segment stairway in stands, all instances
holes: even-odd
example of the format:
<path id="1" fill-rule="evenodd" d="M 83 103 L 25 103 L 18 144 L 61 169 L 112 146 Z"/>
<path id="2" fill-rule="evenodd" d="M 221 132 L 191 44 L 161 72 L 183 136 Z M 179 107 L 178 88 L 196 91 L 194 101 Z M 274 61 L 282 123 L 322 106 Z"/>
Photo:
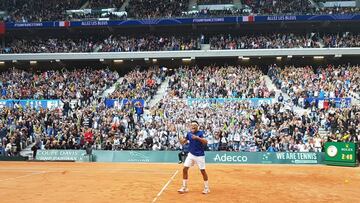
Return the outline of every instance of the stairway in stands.
<path id="1" fill-rule="evenodd" d="M 146 102 L 147 104 L 148 109 L 149 109 L 155 106 L 160 100 L 166 96 L 167 91 L 169 84 L 169 78 L 166 78 L 162 83 L 159 88 L 155 96 L 151 100 Z"/>
<path id="2" fill-rule="evenodd" d="M 274 90 L 276 94 L 275 93 L 275 98 L 276 102 L 279 96 L 281 92 L 284 98 L 284 100 L 289 106 L 291 102 L 292 103 L 291 99 L 288 94 L 287 94 L 283 92 L 274 85 L 272 81 L 268 75 L 263 76 L 263 78 L 265 81 L 266 85 L 269 89 L 270 91 Z M 308 110 L 298 106 L 293 106 L 293 111 L 299 115 L 303 115 L 305 113 L 310 113 L 310 110 Z"/>
<path id="3" fill-rule="evenodd" d="M 104 91 L 101 95 L 102 98 L 106 98 L 110 95 L 116 90 L 116 86 L 121 83 L 122 83 L 122 82 L 124 78 L 125 77 L 120 77 L 112 86 Z"/>

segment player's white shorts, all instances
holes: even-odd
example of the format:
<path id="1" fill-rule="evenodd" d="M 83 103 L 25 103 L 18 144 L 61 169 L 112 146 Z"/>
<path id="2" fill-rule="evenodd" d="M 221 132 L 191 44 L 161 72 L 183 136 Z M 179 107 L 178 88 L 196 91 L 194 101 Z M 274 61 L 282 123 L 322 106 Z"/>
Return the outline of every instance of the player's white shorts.
<path id="1" fill-rule="evenodd" d="M 190 167 L 195 165 L 196 164 L 197 164 L 200 170 L 205 169 L 205 156 L 196 156 L 192 154 L 189 152 L 187 157 L 184 163 L 185 168 L 186 167 Z"/>

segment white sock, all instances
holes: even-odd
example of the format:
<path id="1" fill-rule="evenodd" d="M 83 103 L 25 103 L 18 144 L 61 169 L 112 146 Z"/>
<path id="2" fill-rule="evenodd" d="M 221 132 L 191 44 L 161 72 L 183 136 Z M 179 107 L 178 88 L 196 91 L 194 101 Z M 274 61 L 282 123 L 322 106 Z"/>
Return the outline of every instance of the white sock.
<path id="1" fill-rule="evenodd" d="M 204 181 L 204 184 L 205 188 L 209 188 L 209 186 L 208 181 Z"/>
<path id="2" fill-rule="evenodd" d="M 183 187 L 187 187 L 187 182 L 188 180 L 187 179 L 183 179 Z"/>

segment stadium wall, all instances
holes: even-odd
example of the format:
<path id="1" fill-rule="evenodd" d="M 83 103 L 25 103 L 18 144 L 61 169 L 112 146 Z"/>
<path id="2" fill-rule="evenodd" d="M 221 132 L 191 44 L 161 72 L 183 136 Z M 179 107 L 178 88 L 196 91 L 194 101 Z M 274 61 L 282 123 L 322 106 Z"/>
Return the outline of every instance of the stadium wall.
<path id="1" fill-rule="evenodd" d="M 161 163 L 178 163 L 178 151 L 114 151 L 94 150 L 92 159 L 86 155 L 85 150 L 39 150 L 35 159 L 45 161 L 69 161 L 86 162 L 90 161 L 99 162 L 114 162 Z M 294 152 L 279 152 L 275 153 L 265 152 L 232 152 L 220 151 L 216 152 L 206 152 L 206 163 L 235 164 L 324 164 L 324 153 L 318 153 L 310 152 L 304 153 Z"/>
<path id="2" fill-rule="evenodd" d="M 7 54 L 0 54 L 0 61 L 22 61 L 43 60 L 47 61 L 52 60 L 98 60 L 102 59 L 106 60 L 125 59 L 142 59 L 146 60 L 155 59 L 186 58 L 190 59 L 201 58 L 210 58 L 233 57 L 250 57 L 273 56 L 331 56 L 340 55 L 344 56 L 349 55 L 349 56 L 360 55 L 360 48 L 293 48 L 289 49 L 255 49 L 223 50 L 202 50 L 180 51 L 156 51 L 134 52 L 105 52 L 83 53 L 51 53 Z"/>

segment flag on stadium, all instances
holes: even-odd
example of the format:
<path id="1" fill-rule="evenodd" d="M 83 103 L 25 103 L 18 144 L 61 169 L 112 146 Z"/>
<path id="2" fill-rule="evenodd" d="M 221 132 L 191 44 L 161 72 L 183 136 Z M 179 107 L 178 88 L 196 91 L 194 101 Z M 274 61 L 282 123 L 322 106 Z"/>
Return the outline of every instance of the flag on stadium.
<path id="1" fill-rule="evenodd" d="M 253 16 L 243 16 L 243 20 L 242 18 L 243 22 L 254 22 L 255 21 L 255 17 Z"/>
<path id="2" fill-rule="evenodd" d="M 60 21 L 59 23 L 59 27 L 69 27 L 70 25 L 70 21 Z"/>
<path id="3" fill-rule="evenodd" d="M 4 22 L 0 22 L 0 35 L 1 35 L 5 34 L 6 26 L 5 28 L 5 23 Z"/>

